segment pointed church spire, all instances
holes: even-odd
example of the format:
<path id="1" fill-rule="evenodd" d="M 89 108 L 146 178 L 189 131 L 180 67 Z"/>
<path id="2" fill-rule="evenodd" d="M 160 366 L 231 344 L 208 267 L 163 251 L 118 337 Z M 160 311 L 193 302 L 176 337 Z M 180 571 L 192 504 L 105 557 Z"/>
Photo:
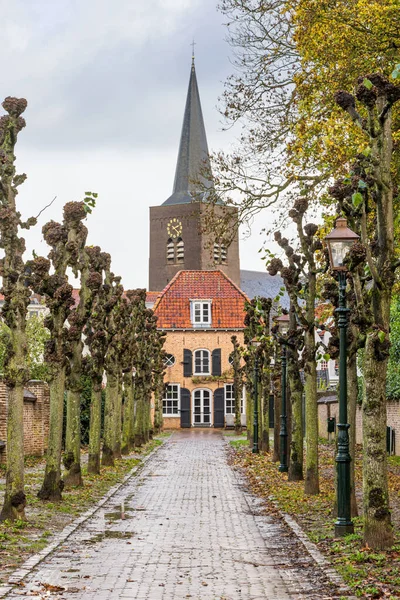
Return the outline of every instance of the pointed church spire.
<path id="1" fill-rule="evenodd" d="M 211 167 L 208 155 L 208 148 L 194 63 L 194 43 L 193 41 L 192 63 L 182 129 L 173 190 L 172 194 L 162 205 L 185 204 L 204 199 L 205 192 L 204 188 L 213 188 Z M 200 186 L 196 185 L 196 181 L 201 182 Z"/>

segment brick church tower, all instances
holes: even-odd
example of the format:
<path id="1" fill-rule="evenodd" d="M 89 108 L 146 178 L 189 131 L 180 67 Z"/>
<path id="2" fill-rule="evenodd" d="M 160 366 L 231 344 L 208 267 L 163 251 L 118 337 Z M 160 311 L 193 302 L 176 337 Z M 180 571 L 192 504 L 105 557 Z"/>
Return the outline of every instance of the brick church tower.
<path id="1" fill-rule="evenodd" d="M 207 202 L 213 191 L 213 183 L 206 135 L 193 57 L 192 63 L 173 189 L 172 195 L 161 205 L 150 208 L 150 237 L 149 290 L 161 291 L 180 270 L 222 270 L 238 285 L 240 285 L 240 273 L 238 232 L 236 231 L 232 242 L 227 246 L 206 228 L 205 223 L 210 212 L 210 206 Z M 212 208 L 214 218 L 236 223 L 237 209 L 226 205 L 219 199 Z"/>

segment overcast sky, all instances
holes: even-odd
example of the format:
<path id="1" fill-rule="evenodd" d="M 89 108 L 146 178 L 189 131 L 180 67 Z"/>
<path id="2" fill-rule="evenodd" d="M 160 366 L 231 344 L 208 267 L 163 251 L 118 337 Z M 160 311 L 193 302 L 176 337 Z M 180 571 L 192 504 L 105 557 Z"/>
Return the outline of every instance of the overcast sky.
<path id="1" fill-rule="evenodd" d="M 2 28 L 1 77 L 1 99 L 9 95 L 27 98 L 29 104 L 25 115 L 27 126 L 20 135 L 17 147 L 18 172 L 27 172 L 28 180 L 19 189 L 18 204 L 24 216 L 34 215 L 57 195 L 57 201 L 42 215 L 38 228 L 26 235 L 28 248 L 40 254 L 48 253 L 40 232 L 43 224 L 50 219 L 60 220 L 64 202 L 82 199 L 85 190 L 99 193 L 97 208 L 88 218 L 89 243 L 99 245 L 112 255 L 114 271 L 122 276 L 125 287 L 148 287 L 148 258 L 149 206 L 160 205 L 171 195 L 191 62 L 191 41 L 195 39 L 196 69 L 210 150 L 227 149 L 233 140 L 232 133 L 223 133 L 216 106 L 226 78 L 233 70 L 228 58 L 231 50 L 226 42 L 222 15 L 216 11 L 216 0 L 32 0 L 0 0 Z M 257 251 L 264 240 L 258 233 L 266 225 L 264 217 L 259 219 L 250 239 L 241 241 L 241 267 L 261 271 L 263 266 Z"/>

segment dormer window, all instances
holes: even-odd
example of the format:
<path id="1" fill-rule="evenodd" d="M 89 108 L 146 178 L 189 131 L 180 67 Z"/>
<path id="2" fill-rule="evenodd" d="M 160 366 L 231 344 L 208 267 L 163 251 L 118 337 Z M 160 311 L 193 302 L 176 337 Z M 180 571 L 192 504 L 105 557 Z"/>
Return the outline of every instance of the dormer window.
<path id="1" fill-rule="evenodd" d="M 211 315 L 211 300 L 191 300 L 191 320 L 193 327 L 210 327 L 212 322 Z"/>

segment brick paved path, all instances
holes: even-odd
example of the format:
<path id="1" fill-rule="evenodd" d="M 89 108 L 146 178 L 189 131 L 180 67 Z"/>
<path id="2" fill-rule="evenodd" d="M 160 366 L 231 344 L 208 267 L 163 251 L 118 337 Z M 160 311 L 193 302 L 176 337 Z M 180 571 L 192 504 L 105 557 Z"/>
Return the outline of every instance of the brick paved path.
<path id="1" fill-rule="evenodd" d="M 132 477 L 107 504 L 85 523 L 56 551 L 37 567 L 25 581 L 26 586 L 13 591 L 6 597 L 15 600 L 22 597 L 45 597 L 46 584 L 61 586 L 66 590 L 51 593 L 52 598 L 83 600 L 115 600 L 119 599 L 166 600 L 190 598 L 194 600 L 278 600 L 306 598 L 331 598 L 326 581 L 303 547 L 281 521 L 275 518 L 257 515 L 256 507 L 245 493 L 241 482 L 226 461 L 225 443 L 218 431 L 197 430 L 176 433 L 149 461 L 137 477 Z M 121 502 L 125 505 L 126 519 L 121 519 Z"/>

